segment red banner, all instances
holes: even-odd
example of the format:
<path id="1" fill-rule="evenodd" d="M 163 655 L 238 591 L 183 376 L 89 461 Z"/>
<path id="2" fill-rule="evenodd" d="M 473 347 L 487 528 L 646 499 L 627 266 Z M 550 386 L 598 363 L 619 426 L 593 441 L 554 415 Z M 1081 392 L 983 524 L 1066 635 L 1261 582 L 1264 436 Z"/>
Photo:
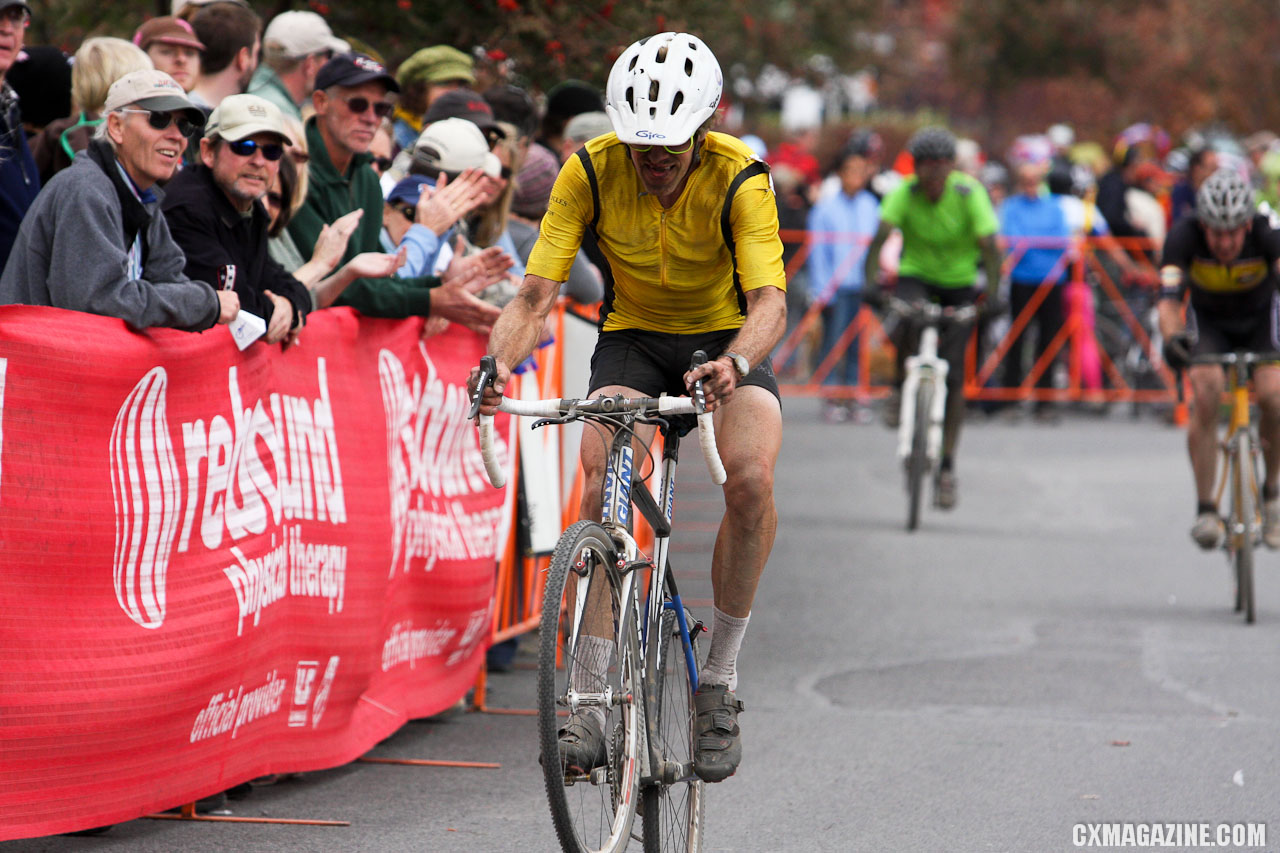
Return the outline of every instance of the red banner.
<path id="1" fill-rule="evenodd" d="M 340 309 L 313 314 L 299 346 L 287 350 L 258 343 L 240 354 L 224 326 L 199 335 L 166 330 L 135 333 L 116 320 L 51 308 L 0 307 L 0 602 L 0 841 L 119 822 L 205 796 L 259 775 L 331 767 L 354 759 L 410 718 L 429 715 L 453 705 L 473 682 L 490 634 L 496 546 L 505 539 L 504 494 L 489 487 L 466 410 L 465 376 L 483 352 L 483 340 L 462 328 L 421 342 L 421 321 L 378 321 Z"/>

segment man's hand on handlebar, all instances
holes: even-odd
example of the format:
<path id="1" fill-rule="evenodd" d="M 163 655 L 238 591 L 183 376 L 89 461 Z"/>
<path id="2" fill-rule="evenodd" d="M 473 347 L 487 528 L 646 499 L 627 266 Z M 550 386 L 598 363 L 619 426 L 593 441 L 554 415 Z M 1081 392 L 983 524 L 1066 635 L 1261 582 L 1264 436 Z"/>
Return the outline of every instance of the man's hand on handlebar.
<path id="1" fill-rule="evenodd" d="M 479 407 L 479 414 L 490 416 L 496 414 L 497 408 L 502 402 L 504 389 L 510 380 L 511 372 L 504 362 L 493 359 L 496 370 L 487 379 Z M 481 365 L 471 368 L 467 386 L 469 398 L 474 402 L 476 394 L 476 387 L 484 370 Z M 486 356 L 486 360 L 493 357 Z"/>
<path id="2" fill-rule="evenodd" d="M 717 358 L 690 369 L 684 376 L 685 385 L 693 395 L 694 384 L 701 379 L 707 412 L 714 411 L 729 401 L 738 384 L 738 374 L 730 361 L 723 358 Z"/>
<path id="3" fill-rule="evenodd" d="M 1191 333 L 1186 330 L 1182 330 L 1169 335 L 1163 342 L 1162 352 L 1165 363 L 1171 370 L 1178 371 L 1184 370 L 1191 365 L 1191 350 L 1194 343 L 1194 338 Z"/>

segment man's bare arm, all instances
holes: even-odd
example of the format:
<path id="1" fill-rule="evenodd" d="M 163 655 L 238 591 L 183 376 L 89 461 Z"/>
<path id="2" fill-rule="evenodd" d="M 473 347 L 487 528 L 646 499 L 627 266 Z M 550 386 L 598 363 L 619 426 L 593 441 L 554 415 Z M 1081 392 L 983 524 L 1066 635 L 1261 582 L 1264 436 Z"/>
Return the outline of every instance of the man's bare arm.
<path id="1" fill-rule="evenodd" d="M 767 286 L 746 292 L 747 312 L 744 324 L 724 351 L 745 356 L 753 369 L 769 355 L 780 339 L 786 328 L 786 311 L 785 292 L 777 287 Z M 730 361 L 718 358 L 684 374 L 686 385 L 690 386 L 699 379 L 703 379 L 703 388 L 709 411 L 729 401 L 739 381 L 738 374 Z"/>
<path id="2" fill-rule="evenodd" d="M 538 342 L 546 320 L 558 298 L 560 283 L 529 273 L 515 296 L 502 311 L 489 337 L 488 352 L 496 358 L 498 371 L 493 386 L 485 390 L 483 414 L 492 414 L 501 400 L 503 390 L 510 379 L 512 366 L 518 365 L 528 357 Z M 469 386 L 473 394 L 478 376 L 478 368 L 472 368 Z"/>

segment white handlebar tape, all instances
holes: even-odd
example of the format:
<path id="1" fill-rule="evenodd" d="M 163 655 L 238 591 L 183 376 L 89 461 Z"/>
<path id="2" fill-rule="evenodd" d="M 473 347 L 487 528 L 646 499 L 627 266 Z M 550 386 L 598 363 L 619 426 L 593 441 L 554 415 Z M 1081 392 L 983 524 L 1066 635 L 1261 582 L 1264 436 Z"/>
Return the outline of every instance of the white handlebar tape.
<path id="1" fill-rule="evenodd" d="M 483 460 L 487 475 L 492 485 L 496 488 L 503 488 L 506 483 L 505 473 L 497 458 L 494 446 L 494 416 L 481 414 L 478 419 L 480 446 Z"/>
<path id="2" fill-rule="evenodd" d="M 723 485 L 726 479 L 726 473 L 718 453 L 712 420 L 712 415 L 709 411 L 698 415 L 698 428 L 700 445 L 710 473 L 713 483 L 717 485 Z"/>

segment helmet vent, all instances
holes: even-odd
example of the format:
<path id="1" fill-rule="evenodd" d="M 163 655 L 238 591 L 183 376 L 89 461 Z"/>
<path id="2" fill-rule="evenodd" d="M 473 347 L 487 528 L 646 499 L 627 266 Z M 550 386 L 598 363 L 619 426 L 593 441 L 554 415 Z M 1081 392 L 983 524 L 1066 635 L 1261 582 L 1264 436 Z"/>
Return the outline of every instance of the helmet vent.
<path id="1" fill-rule="evenodd" d="M 660 88 L 659 82 L 656 80 L 651 80 L 649 88 L 648 100 L 651 102 L 656 102 L 659 96 Z"/>
<path id="2" fill-rule="evenodd" d="M 671 112 L 674 116 L 679 110 L 684 100 L 683 92 L 677 92 L 673 99 L 671 107 Z"/>
<path id="3" fill-rule="evenodd" d="M 628 71 L 634 70 L 637 64 L 639 59 L 638 53 L 636 56 L 633 56 L 628 66 Z"/>
<path id="4" fill-rule="evenodd" d="M 694 66 L 691 58 L 686 58 L 685 64 L 684 68 L 686 76 L 692 78 L 694 70 Z"/>
<path id="5" fill-rule="evenodd" d="M 655 56 L 655 61 L 660 63 L 665 62 L 667 55 L 668 47 L 665 45 L 660 47 Z"/>
<path id="6" fill-rule="evenodd" d="M 634 111 L 635 107 L 635 92 L 634 87 L 627 87 L 625 94 L 625 99 L 629 107 Z"/>

